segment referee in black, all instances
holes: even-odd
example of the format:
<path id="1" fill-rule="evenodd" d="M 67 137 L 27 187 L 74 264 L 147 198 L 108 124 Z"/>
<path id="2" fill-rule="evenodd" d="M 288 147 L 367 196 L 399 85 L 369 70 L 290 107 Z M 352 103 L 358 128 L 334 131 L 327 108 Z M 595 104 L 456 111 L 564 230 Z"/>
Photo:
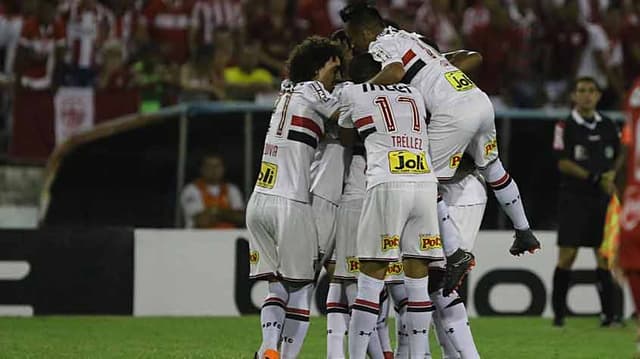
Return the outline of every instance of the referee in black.
<path id="1" fill-rule="evenodd" d="M 596 108 L 601 97 L 601 90 L 595 80 L 589 77 L 580 77 L 574 83 L 571 96 L 574 106 L 568 118 L 556 124 L 553 146 L 558 158 L 558 167 L 561 177 L 559 196 L 559 224 L 558 235 L 559 257 L 554 274 L 552 300 L 555 326 L 563 326 L 567 310 L 566 299 L 572 267 L 580 247 L 588 247 L 593 249 L 597 260 L 597 287 L 602 307 L 601 326 L 620 324 L 621 318 L 614 315 L 614 287 L 611 275 L 607 268 L 607 262 L 598 252 L 603 236 L 606 211 L 610 197 L 614 192 L 614 168 L 619 156 L 620 141 L 619 130 L 613 121 L 598 112 Z"/>

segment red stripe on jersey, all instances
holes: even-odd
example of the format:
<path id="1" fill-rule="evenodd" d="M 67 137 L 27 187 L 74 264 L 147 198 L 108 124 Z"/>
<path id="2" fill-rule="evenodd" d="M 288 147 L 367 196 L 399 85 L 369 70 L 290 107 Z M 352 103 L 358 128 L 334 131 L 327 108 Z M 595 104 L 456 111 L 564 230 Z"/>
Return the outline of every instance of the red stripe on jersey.
<path id="1" fill-rule="evenodd" d="M 293 313 L 308 316 L 310 315 L 310 311 L 308 310 L 293 308 L 291 308 L 287 307 L 286 310 L 287 313 Z"/>
<path id="2" fill-rule="evenodd" d="M 379 309 L 379 304 L 377 303 L 372 302 L 360 299 L 355 299 L 355 304 L 359 304 L 361 305 L 370 307 L 375 309 Z"/>
<path id="3" fill-rule="evenodd" d="M 318 124 L 317 124 L 312 120 L 308 118 L 297 116 L 292 116 L 292 119 L 291 123 L 292 125 L 302 127 L 310 130 L 314 132 L 318 137 L 322 137 L 322 130 Z"/>
<path id="4" fill-rule="evenodd" d="M 416 55 L 410 48 L 402 57 L 402 59 L 403 65 L 407 65 L 412 59 L 416 57 Z"/>
<path id="5" fill-rule="evenodd" d="M 368 117 L 361 118 L 355 121 L 355 126 L 358 128 L 360 128 L 366 125 L 375 123 L 372 117 L 373 116 L 366 116 Z"/>
<path id="6" fill-rule="evenodd" d="M 506 174 L 498 180 L 494 182 L 491 182 L 490 185 L 492 187 L 496 187 L 501 185 L 507 182 L 509 179 L 510 178 L 508 173 L 504 173 Z"/>

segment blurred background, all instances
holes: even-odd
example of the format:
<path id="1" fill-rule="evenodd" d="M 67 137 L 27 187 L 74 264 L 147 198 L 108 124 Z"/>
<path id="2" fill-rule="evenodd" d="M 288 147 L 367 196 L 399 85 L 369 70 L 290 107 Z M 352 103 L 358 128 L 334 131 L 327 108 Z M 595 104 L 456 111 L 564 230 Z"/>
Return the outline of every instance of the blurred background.
<path id="1" fill-rule="evenodd" d="M 283 77 L 288 53 L 299 41 L 312 34 L 327 36 L 342 26 L 338 13 L 347 0 L 2 0 L 0 12 L 0 228 L 32 228 L 41 225 L 114 225 L 138 227 L 182 227 L 185 223 L 180 195 L 187 184 L 200 176 L 204 155 L 214 153 L 221 157 L 224 179 L 238 188 L 243 202 L 250 196 L 271 106 Z M 504 163 L 517 179 L 534 229 L 553 229 L 556 225 L 556 197 L 558 176 L 552 150 L 553 122 L 568 115 L 570 84 L 578 76 L 593 76 L 604 90 L 600 107 L 617 120 L 625 90 L 640 71 L 640 0 L 378 0 L 377 5 L 386 17 L 405 29 L 419 32 L 436 42 L 442 51 L 465 48 L 481 52 L 484 58 L 481 69 L 471 75 L 475 82 L 492 97 L 497 113 L 499 143 Z M 489 204 L 483 229 L 502 229 L 506 223 L 493 202 Z"/>

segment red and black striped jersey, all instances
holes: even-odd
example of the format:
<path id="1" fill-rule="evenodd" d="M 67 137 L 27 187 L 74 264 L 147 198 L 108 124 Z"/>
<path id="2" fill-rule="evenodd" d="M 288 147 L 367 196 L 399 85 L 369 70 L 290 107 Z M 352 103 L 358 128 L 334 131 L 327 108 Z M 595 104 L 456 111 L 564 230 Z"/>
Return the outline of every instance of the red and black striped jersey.
<path id="1" fill-rule="evenodd" d="M 255 191 L 279 196 L 306 203 L 309 201 L 310 181 L 310 169 L 318 143 L 324 134 L 325 129 L 324 120 L 333 116 L 339 110 L 339 102 L 332 94 L 328 92 L 320 82 L 312 81 L 293 84 L 285 82 L 270 120 L 270 125 L 266 137 L 259 176 L 255 187 Z"/>

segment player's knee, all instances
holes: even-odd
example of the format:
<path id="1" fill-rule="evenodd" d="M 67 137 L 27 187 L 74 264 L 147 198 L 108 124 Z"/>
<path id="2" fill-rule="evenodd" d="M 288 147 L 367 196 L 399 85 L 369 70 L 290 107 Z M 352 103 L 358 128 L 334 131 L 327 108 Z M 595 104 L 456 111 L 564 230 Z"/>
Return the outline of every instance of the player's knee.
<path id="1" fill-rule="evenodd" d="M 407 277 L 414 278 L 424 278 L 428 273 L 428 261 L 423 259 L 411 258 L 405 258 L 403 261 L 404 272 Z"/>
<path id="2" fill-rule="evenodd" d="M 387 270 L 388 266 L 388 262 L 378 261 L 368 261 L 360 260 L 360 272 L 366 275 L 379 280 L 384 280 Z"/>
<path id="3" fill-rule="evenodd" d="M 480 169 L 480 172 L 485 179 L 486 179 L 489 184 L 499 181 L 506 176 L 508 176 L 508 174 L 504 167 L 499 158 L 494 161 L 484 168 Z"/>

